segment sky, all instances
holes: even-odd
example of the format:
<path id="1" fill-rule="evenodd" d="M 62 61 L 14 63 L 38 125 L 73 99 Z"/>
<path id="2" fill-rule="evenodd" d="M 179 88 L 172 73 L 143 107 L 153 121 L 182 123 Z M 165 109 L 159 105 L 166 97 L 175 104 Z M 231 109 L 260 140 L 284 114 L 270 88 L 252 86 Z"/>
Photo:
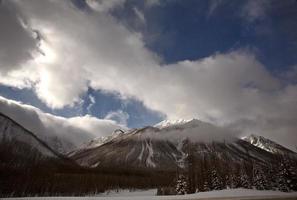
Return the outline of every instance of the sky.
<path id="1" fill-rule="evenodd" d="M 112 0 L 30 0 L 26 1 L 14 0 L 0 0 L 0 93 L 2 106 L 13 102 L 21 107 L 29 105 L 40 113 L 47 113 L 54 117 L 68 121 L 76 117 L 84 119 L 86 124 L 95 122 L 111 122 L 125 128 L 132 128 L 153 125 L 165 119 L 188 119 L 195 118 L 220 126 L 224 126 L 237 130 L 243 134 L 259 134 L 278 141 L 290 147 L 294 147 L 297 141 L 297 2 L 293 0 L 243 0 L 239 1 L 229 0 Z"/>

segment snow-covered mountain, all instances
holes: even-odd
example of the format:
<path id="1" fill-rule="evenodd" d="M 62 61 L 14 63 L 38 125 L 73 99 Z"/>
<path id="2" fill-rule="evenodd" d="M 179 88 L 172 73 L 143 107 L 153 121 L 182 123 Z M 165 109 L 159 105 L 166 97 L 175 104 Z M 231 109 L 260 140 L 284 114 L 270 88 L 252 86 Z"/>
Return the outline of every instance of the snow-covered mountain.
<path id="1" fill-rule="evenodd" d="M 163 128 L 171 126 L 176 126 L 185 124 L 191 121 L 195 121 L 197 119 L 178 119 L 174 120 L 164 120 L 154 125 L 154 127 L 161 128 Z"/>
<path id="2" fill-rule="evenodd" d="M 94 138 L 102 135 L 106 135 L 111 133 L 117 129 L 123 129 L 125 128 L 110 120 L 99 119 L 95 117 L 89 115 L 66 118 L 46 113 L 41 110 L 30 105 L 25 104 L 12 100 L 7 99 L 0 96 L 0 112 L 14 121 L 21 125 L 44 141 L 53 149 L 63 154 L 65 154 L 76 149 L 84 143 L 88 142 Z"/>
<path id="3" fill-rule="evenodd" d="M 264 150 L 244 139 L 236 138 L 230 130 L 197 120 L 192 120 L 181 123 L 157 127 L 150 126 L 127 131 L 115 130 L 111 136 L 93 139 L 77 150 L 72 152 L 65 157 L 54 150 L 45 142 L 32 132 L 5 115 L 0 114 L 0 171 L 9 172 L 9 176 L 4 176 L 6 189 L 6 195 L 16 191 L 22 194 L 28 188 L 20 186 L 16 189 L 9 187 L 15 184 L 15 180 L 22 180 L 33 187 L 29 193 L 33 194 L 39 191 L 39 185 L 48 185 L 43 192 L 51 188 L 53 192 L 64 192 L 65 186 L 71 193 L 84 188 L 83 192 L 89 193 L 91 187 L 95 192 L 105 179 L 104 187 L 109 188 L 111 183 L 115 187 L 121 183 L 128 187 L 133 183 L 137 188 L 141 183 L 145 186 L 159 186 L 170 185 L 174 182 L 177 173 L 188 174 L 191 181 L 191 191 L 204 188 L 204 183 L 208 183 L 206 190 L 216 190 L 214 180 L 219 177 L 223 181 L 218 188 L 233 187 L 244 187 L 248 188 L 253 184 L 257 188 L 257 176 L 253 175 L 265 172 L 265 180 L 273 182 L 282 173 L 291 167 L 296 166 L 297 160 L 294 155 L 291 160 L 284 159 L 277 154 L 271 151 Z M 268 145 L 284 150 L 275 143 L 268 142 L 261 137 L 261 142 L 265 141 L 266 148 L 273 149 Z M 288 189 L 277 186 L 284 191 L 291 191 Z M 21 173 L 14 174 L 14 170 Z M 283 182 L 287 183 L 287 178 Z M 45 180 L 41 183 L 37 181 Z M 295 168 L 291 169 L 293 173 Z"/>
<path id="4" fill-rule="evenodd" d="M 88 149 L 92 149 L 100 146 L 108 142 L 121 135 L 125 133 L 124 131 L 120 129 L 116 129 L 112 134 L 107 136 L 97 137 L 91 140 L 90 141 L 83 144 L 78 148 L 72 151 L 67 154 L 69 156 L 71 156 L 80 152 Z"/>
<path id="5" fill-rule="evenodd" d="M 0 162 L 2 168 L 8 167 L 9 168 L 20 168 L 25 169 L 30 166 L 39 165 L 46 162 L 51 162 L 55 160 L 53 164 L 57 161 L 61 163 L 73 163 L 69 159 L 52 149 L 49 145 L 34 134 L 13 120 L 6 116 L 0 113 Z"/>
<path id="6" fill-rule="evenodd" d="M 281 145 L 277 144 L 277 143 L 262 136 L 254 135 L 253 134 L 242 138 L 244 140 L 250 143 L 255 146 L 260 148 L 264 150 L 272 153 L 283 154 L 294 154 L 296 153 L 286 148 Z"/>
<path id="7" fill-rule="evenodd" d="M 233 162 L 243 162 L 241 161 L 251 162 L 268 163 L 273 160 L 273 153 L 260 148 L 243 139 L 235 138 L 230 130 L 194 119 L 195 120 L 181 121 L 177 123 L 163 123 L 153 127 L 148 127 L 132 130 L 114 137 L 109 140 L 94 147 L 81 149 L 77 152 L 71 154 L 71 157 L 83 166 L 96 167 L 120 166 L 146 168 L 174 169 L 177 167 L 184 167 L 190 149 L 197 159 L 201 160 L 210 160 L 214 158 L 225 161 L 229 160 Z"/>

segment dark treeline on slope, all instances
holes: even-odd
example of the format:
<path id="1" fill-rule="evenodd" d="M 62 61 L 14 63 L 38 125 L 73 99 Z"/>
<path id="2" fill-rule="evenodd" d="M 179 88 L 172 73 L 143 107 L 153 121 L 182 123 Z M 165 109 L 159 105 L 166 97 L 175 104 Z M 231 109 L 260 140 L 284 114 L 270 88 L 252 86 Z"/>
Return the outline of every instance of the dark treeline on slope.
<path id="1" fill-rule="evenodd" d="M 242 188 L 262 190 L 277 190 L 285 192 L 297 191 L 297 163 L 296 158 L 285 155 L 280 155 L 278 154 L 274 155 L 273 162 L 269 163 L 261 162 L 247 161 L 235 162 L 231 160 L 220 159 L 214 154 L 206 158 L 196 157 L 190 147 L 187 151 L 188 155 L 185 161 L 186 167 L 184 170 L 180 170 L 177 174 L 176 183 L 174 190 L 168 190 L 167 193 L 183 194 L 188 193 L 192 193 L 204 191 L 219 190 L 233 188 Z M 159 194 L 164 194 L 164 191 L 158 190 Z"/>
<path id="2" fill-rule="evenodd" d="M 296 168 L 297 164 L 295 159 L 275 154 L 274 161 L 268 164 L 263 162 L 245 161 L 236 162 L 231 160 L 221 159 L 214 153 L 206 157 L 198 157 L 193 154 L 190 147 L 185 162 L 185 168 L 178 168 L 173 171 L 164 170 L 162 171 L 149 168 L 126 168 L 122 166 L 89 169 L 80 167 L 70 160 L 66 159 L 49 158 L 45 158 L 31 147 L 21 143 L 8 144 L 2 143 L 0 146 L 0 191 L 1 197 L 19 196 L 80 196 L 99 193 L 113 189 L 138 189 L 159 188 L 158 194 L 181 194 L 230 188 L 244 188 L 264 190 L 279 190 L 287 192 L 297 190 Z M 13 148 L 16 144 L 19 148 Z"/>
<path id="3" fill-rule="evenodd" d="M 75 196 L 99 193 L 103 192 L 107 190 L 124 188 L 127 189 L 144 189 L 162 187 L 172 184 L 176 172 L 154 171 L 146 169 L 135 169 L 119 167 L 115 167 L 90 169 L 83 168 L 77 165 L 70 160 L 64 160 L 53 158 L 45 158 L 33 149 L 25 144 L 18 143 L 10 144 L 1 143 L 0 148 L 0 197 L 41 196 Z M 17 144 L 18 148 L 14 148 Z M 17 149 L 15 152 L 13 149 Z"/>

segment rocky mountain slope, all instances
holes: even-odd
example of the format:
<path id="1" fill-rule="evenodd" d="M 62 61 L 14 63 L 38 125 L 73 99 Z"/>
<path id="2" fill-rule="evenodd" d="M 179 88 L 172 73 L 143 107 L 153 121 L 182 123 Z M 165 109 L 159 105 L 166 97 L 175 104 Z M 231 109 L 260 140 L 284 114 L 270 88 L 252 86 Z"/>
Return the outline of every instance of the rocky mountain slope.
<path id="1" fill-rule="evenodd" d="M 64 163 L 72 162 L 70 160 L 54 150 L 45 142 L 38 137 L 36 135 L 5 115 L 0 113 L 0 160 L 2 164 L 0 168 L 13 168 L 15 167 L 22 168 L 30 166 L 37 165 L 46 161 L 53 160 Z"/>
<path id="2" fill-rule="evenodd" d="M 170 187 L 175 183 L 177 178 L 183 177 L 189 183 L 188 192 L 216 190 L 227 188 L 253 188 L 270 190 L 275 189 L 283 191 L 295 191 L 297 178 L 295 173 L 297 164 L 296 153 L 289 152 L 278 144 L 261 137 L 253 136 L 243 139 L 236 138 L 234 133 L 230 130 L 194 119 L 175 123 L 165 123 L 161 126 L 150 126 L 125 132 L 121 130 L 117 130 L 108 137 L 94 139 L 64 157 L 36 135 L 5 115 L 0 114 L 0 196 L 26 196 L 34 194 L 42 195 L 57 194 L 64 195 L 75 194 L 84 195 L 112 188 L 137 188 Z M 16 181 L 24 183 L 15 185 Z"/>
<path id="3" fill-rule="evenodd" d="M 240 139 L 233 137 L 232 130 L 228 135 L 229 130 L 193 119 L 195 120 L 186 121 L 176 124 L 170 124 L 166 123 L 166 126 L 147 127 L 140 129 L 135 129 L 121 134 L 114 137 L 102 144 L 91 147 L 86 146 L 71 154 L 71 158 L 75 160 L 81 165 L 91 167 L 95 167 L 102 166 L 106 167 L 115 165 L 120 166 L 146 168 L 173 169 L 184 166 L 190 153 L 194 155 L 197 159 L 209 160 L 215 158 L 219 160 L 238 162 L 255 162 L 259 163 L 263 162 L 268 163 L 273 160 L 273 153 L 262 149 L 245 139 Z M 209 136 L 210 133 L 212 136 L 217 135 L 213 141 Z M 220 137 L 224 134 L 224 138 Z M 278 148 L 281 149 L 279 144 Z"/>
<path id="4" fill-rule="evenodd" d="M 296 153 L 287 148 L 284 147 L 271 140 L 268 139 L 262 136 L 253 135 L 253 134 L 242 138 L 244 140 L 255 146 L 260 148 L 266 151 L 276 154 L 288 154 L 292 155 L 296 154 Z"/>

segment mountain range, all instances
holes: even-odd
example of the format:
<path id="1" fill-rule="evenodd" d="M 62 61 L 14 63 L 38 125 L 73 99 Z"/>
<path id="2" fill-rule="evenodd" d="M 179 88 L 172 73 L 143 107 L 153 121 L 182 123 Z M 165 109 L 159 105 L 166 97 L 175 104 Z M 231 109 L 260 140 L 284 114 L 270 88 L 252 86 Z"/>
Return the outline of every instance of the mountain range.
<path id="1" fill-rule="evenodd" d="M 54 174 L 61 174 L 60 170 L 67 171 L 67 176 L 63 175 L 63 177 L 68 177 L 71 173 L 71 179 L 77 180 L 72 172 L 85 174 L 94 173 L 94 170 L 101 174 L 103 169 L 112 169 L 123 174 L 121 170 L 126 169 L 131 173 L 139 172 L 147 175 L 156 172 L 161 172 L 171 173 L 171 178 L 174 179 L 174 173 L 178 171 L 189 174 L 192 169 L 195 178 L 199 175 L 201 181 L 196 181 L 196 188 L 202 191 L 208 176 L 215 170 L 220 176 L 226 186 L 229 179 L 228 177 L 236 175 L 242 176 L 242 171 L 249 176 L 248 180 L 251 183 L 255 168 L 267 169 L 271 169 L 271 166 L 278 166 L 282 156 L 289 157 L 295 167 L 297 159 L 296 153 L 268 139 L 261 136 L 252 135 L 241 138 L 238 138 L 233 131 L 194 119 L 190 120 L 179 120 L 176 122 L 165 121 L 154 126 L 148 126 L 143 128 L 133 129 L 126 131 L 118 129 L 113 132 L 110 136 L 105 137 L 95 138 L 83 144 L 79 147 L 67 153 L 61 154 L 57 148 L 52 144 L 52 140 L 48 141 L 32 132 L 28 130 L 23 126 L 4 114 L 0 114 L 0 147 L 1 175 L 7 182 L 0 182 L 0 184 L 7 186 L 9 182 L 3 174 L 9 171 L 17 170 L 34 169 L 38 166 L 41 171 L 51 169 Z M 232 179 L 232 184 L 236 183 Z M 11 192 L 7 187 L 6 190 Z"/>

